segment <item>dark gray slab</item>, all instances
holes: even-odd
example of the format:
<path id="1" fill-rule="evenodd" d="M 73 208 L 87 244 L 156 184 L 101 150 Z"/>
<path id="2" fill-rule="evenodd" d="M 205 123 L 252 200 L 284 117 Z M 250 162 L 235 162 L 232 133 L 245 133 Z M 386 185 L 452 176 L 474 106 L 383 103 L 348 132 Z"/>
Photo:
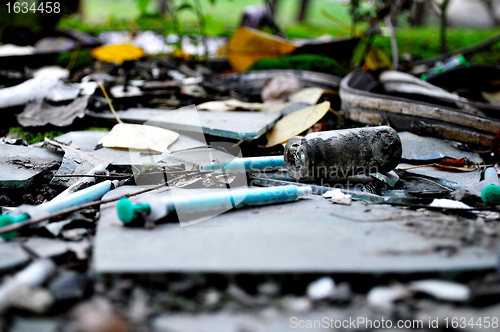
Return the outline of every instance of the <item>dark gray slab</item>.
<path id="1" fill-rule="evenodd" d="M 49 318 L 38 318 L 20 317 L 15 318 L 12 326 L 10 330 L 12 332 L 31 332 L 35 331 L 40 332 L 54 332 L 59 331 L 60 326 L 60 322 L 58 320 Z"/>
<path id="2" fill-rule="evenodd" d="M 408 170 L 408 172 L 420 175 L 428 176 L 445 180 L 452 181 L 458 184 L 463 186 L 468 187 L 472 186 L 476 184 L 480 181 L 481 171 L 477 170 L 472 172 L 466 172 L 450 170 L 445 169 L 432 166 L 426 167 L 421 167 Z M 415 165 L 407 163 L 402 163 L 398 165 L 398 168 L 403 169 L 415 166 Z"/>
<path id="3" fill-rule="evenodd" d="M 24 188 L 32 184 L 37 176 L 45 170 L 50 168 L 60 163 L 62 159 L 62 155 L 42 148 L 29 147 L 0 144 L 0 187 L 17 188 Z"/>
<path id="4" fill-rule="evenodd" d="M 29 262 L 30 258 L 23 248 L 21 247 L 19 243 L 13 242 L 0 242 L 0 271 L 8 270 L 25 264 Z"/>
<path id="5" fill-rule="evenodd" d="M 233 273 L 239 272 L 260 273 L 336 272 L 371 273 L 441 271 L 492 269 L 496 264 L 496 254 L 479 247 L 460 248 L 455 255 L 449 257 L 433 249 L 453 240 L 434 239 L 411 233 L 402 223 L 409 220 L 416 221 L 423 219 L 430 222 L 451 218 L 448 222 L 458 222 L 454 217 L 427 211 L 409 211 L 381 205 L 366 205 L 354 202 L 351 206 L 335 205 L 320 196 L 314 196 L 310 199 L 286 204 L 234 210 L 190 226 L 180 227 L 179 223 L 162 224 L 152 230 L 125 228 L 118 219 L 115 204 L 111 203 L 102 207 L 95 243 L 94 256 L 94 271 L 100 275 L 118 273 L 210 272 Z M 137 190 L 137 187 L 122 187 L 107 194 L 106 198 Z M 456 242 L 449 245 L 460 245 Z"/>
<path id="6" fill-rule="evenodd" d="M 455 158 L 459 159 L 465 157 L 471 158 L 478 163 L 483 162 L 479 154 L 460 150 L 447 143 L 445 140 L 429 137 L 422 137 L 409 132 L 398 133 L 401 139 L 403 152 L 401 158 L 409 160 L 429 160 L 447 157 Z"/>
<path id="7" fill-rule="evenodd" d="M 98 157 L 111 161 L 112 165 L 119 167 L 149 163 L 153 163 L 161 161 L 171 164 L 184 163 L 188 169 L 195 164 L 210 164 L 211 160 L 215 159 L 224 160 L 232 160 L 234 157 L 219 150 L 211 148 L 202 148 L 207 146 L 206 142 L 181 134 L 176 142 L 169 146 L 170 154 L 165 153 L 153 155 L 146 155 L 138 151 L 133 151 L 105 148 L 95 150 L 99 140 L 110 132 L 104 131 L 81 131 L 77 132 L 70 132 L 55 138 L 59 141 L 66 143 L 72 142 L 71 146 L 79 147 L 81 150 L 89 152 Z"/>
<path id="8" fill-rule="evenodd" d="M 301 326 L 305 326 L 305 322 L 308 320 L 312 321 L 316 320 L 320 321 L 325 317 L 339 320 L 344 319 L 349 320 L 349 313 L 342 308 L 335 310 L 316 310 L 310 313 L 280 312 L 276 310 L 258 312 L 240 313 L 227 311 L 212 313 L 193 314 L 183 313 L 175 313 L 167 315 L 161 315 L 152 319 L 152 326 L 155 332 L 203 332 L 207 331 L 228 332 L 238 332 L 242 331 L 257 332 L 286 332 L 296 330 L 306 330 L 298 328 L 299 321 L 302 321 Z M 325 325 L 321 326 L 317 324 L 316 327 L 309 327 L 306 331 L 326 331 Z M 290 320 L 293 316 L 297 320 Z"/>
<path id="9" fill-rule="evenodd" d="M 63 255 L 64 254 L 69 251 L 67 242 L 58 239 L 42 238 L 33 237 L 29 239 L 23 244 L 28 248 L 42 258 L 49 258 Z"/>
<path id="10" fill-rule="evenodd" d="M 118 115 L 124 122 L 141 124 L 146 122 L 150 125 L 153 125 L 176 131 L 200 132 L 201 126 L 203 133 L 226 138 L 230 138 L 240 140 L 246 140 L 255 139 L 261 136 L 271 129 L 280 117 L 280 114 L 273 113 L 251 112 L 240 112 L 236 111 L 220 113 L 221 112 L 195 111 L 196 115 L 193 117 L 193 112 L 184 110 L 167 111 L 152 109 L 130 109 L 126 111 L 117 111 Z M 90 115 L 94 117 L 108 119 L 112 121 L 116 121 L 112 113 L 91 113 Z"/>

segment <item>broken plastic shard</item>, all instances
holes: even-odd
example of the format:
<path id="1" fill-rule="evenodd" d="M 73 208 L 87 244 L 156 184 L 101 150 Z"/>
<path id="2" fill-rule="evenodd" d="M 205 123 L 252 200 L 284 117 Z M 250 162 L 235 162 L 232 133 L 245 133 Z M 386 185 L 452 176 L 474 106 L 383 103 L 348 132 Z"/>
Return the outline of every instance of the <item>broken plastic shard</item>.
<path id="1" fill-rule="evenodd" d="M 307 295 L 311 300 L 316 301 L 326 299 L 335 293 L 335 283 L 333 279 L 329 277 L 324 277 L 309 284 L 306 291 Z"/>
<path id="2" fill-rule="evenodd" d="M 34 54 L 35 50 L 36 49 L 32 46 L 19 46 L 11 44 L 0 45 L 0 57 L 26 55 Z"/>
<path id="3" fill-rule="evenodd" d="M 57 66 L 45 66 L 34 71 L 33 73 L 33 77 L 47 77 L 51 78 L 64 79 L 68 78 L 70 73 L 68 69 Z"/>
<path id="4" fill-rule="evenodd" d="M 21 114 L 17 115 L 17 119 L 20 125 L 25 127 L 38 126 L 43 126 L 49 124 L 60 127 L 70 126 L 76 118 L 83 118 L 85 115 L 85 111 L 90 97 L 89 95 L 78 98 L 69 104 L 64 106 L 53 106 L 41 99 L 37 99 L 36 101 L 27 104 L 24 110 Z"/>
<path id="5" fill-rule="evenodd" d="M 0 312 L 5 311 L 11 304 L 11 296 L 24 287 L 33 288 L 37 287 L 44 283 L 57 269 L 55 263 L 48 259 L 39 259 L 30 264 L 30 265 L 19 272 L 13 277 L 4 281 L 0 287 Z"/>
<path id="6" fill-rule="evenodd" d="M 61 149 L 65 152 L 62 164 L 53 178 L 49 184 L 60 185 L 65 187 L 69 187 L 80 180 L 78 177 L 64 177 L 64 175 L 77 174 L 85 174 L 96 166 L 101 165 L 107 166 L 110 162 L 99 157 L 95 156 L 90 153 L 78 150 L 73 147 L 64 145 L 56 141 L 46 138 L 45 141 L 49 146 L 54 146 Z"/>
<path id="7" fill-rule="evenodd" d="M 378 286 L 373 288 L 369 291 L 367 295 L 367 299 L 368 303 L 373 309 L 381 311 L 391 311 L 396 301 L 403 298 L 409 294 L 404 288 L 396 288 L 384 286 Z"/>
<path id="8" fill-rule="evenodd" d="M 402 143 L 402 147 L 403 151 L 402 156 L 402 160 L 415 161 L 433 160 L 446 157 L 458 159 L 461 158 L 468 157 L 478 163 L 482 163 L 482 159 L 478 154 L 457 149 L 444 140 L 436 138 L 419 136 L 409 132 L 401 132 L 398 133 Z"/>
<path id="9" fill-rule="evenodd" d="M 322 196 L 326 198 L 330 198 L 330 200 L 334 203 L 348 205 L 352 204 L 351 203 L 351 195 L 346 194 L 342 193 L 341 189 L 333 189 L 323 194 Z"/>
<path id="10" fill-rule="evenodd" d="M 459 201 L 452 200 L 448 199 L 434 199 L 430 206 L 434 207 L 438 207 L 454 209 L 471 209 L 471 207 Z"/>
<path id="11" fill-rule="evenodd" d="M 406 73 L 395 71 L 386 71 L 381 74 L 379 78 L 380 81 L 383 85 L 385 90 L 389 93 L 398 93 L 415 94 L 425 96 L 429 96 L 456 101 L 466 102 L 467 100 L 431 84 L 412 75 Z"/>
<path id="12" fill-rule="evenodd" d="M 393 171 L 391 171 L 385 174 L 379 173 L 371 173 L 370 176 L 375 178 L 387 184 L 391 187 L 394 187 L 399 180 L 399 176 Z"/>
<path id="13" fill-rule="evenodd" d="M 262 100 L 266 103 L 281 103 L 285 101 L 290 95 L 299 91 L 303 88 L 301 81 L 297 78 L 293 76 L 289 75 L 280 75 L 274 77 L 266 83 L 262 90 L 261 95 Z"/>
<path id="14" fill-rule="evenodd" d="M 469 300 L 471 296 L 471 291 L 469 287 L 465 285 L 454 282 L 442 280 L 432 279 L 416 281 L 410 283 L 408 288 L 414 292 L 421 292 L 429 295 L 436 299 L 444 301 L 457 302 L 465 302 Z"/>

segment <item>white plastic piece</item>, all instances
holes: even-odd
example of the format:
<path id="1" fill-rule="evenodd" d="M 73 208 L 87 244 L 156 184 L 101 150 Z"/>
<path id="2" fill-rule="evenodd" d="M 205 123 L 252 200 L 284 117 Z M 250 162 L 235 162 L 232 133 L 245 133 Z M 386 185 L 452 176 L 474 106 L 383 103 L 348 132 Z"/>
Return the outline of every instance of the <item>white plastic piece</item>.
<path id="1" fill-rule="evenodd" d="M 322 300 L 327 298 L 333 295 L 335 291 L 335 283 L 333 279 L 329 277 L 324 277 L 317 280 L 308 285 L 306 293 L 309 298 L 314 301 Z"/>
<path id="2" fill-rule="evenodd" d="M 15 86 L 7 88 L 0 89 L 0 108 L 4 108 L 9 107 L 23 105 L 35 99 L 48 99 L 52 101 L 61 101 L 74 99 L 79 95 L 80 89 L 71 87 L 67 85 L 58 79 L 46 77 L 37 77 L 39 78 L 34 78 Z"/>
<path id="3" fill-rule="evenodd" d="M 454 282 L 442 280 L 429 279 L 429 280 L 416 281 L 409 284 L 409 290 L 421 292 L 443 301 L 458 302 L 465 302 L 469 300 L 471 295 L 471 291 L 469 287 L 465 285 Z"/>
<path id="4" fill-rule="evenodd" d="M 459 201 L 452 200 L 448 199 L 434 199 L 430 206 L 437 207 L 445 208 L 464 209 L 471 209 L 471 207 Z"/>
<path id="5" fill-rule="evenodd" d="M 351 200 L 351 195 L 345 194 L 341 191 L 342 190 L 337 188 L 324 193 L 322 196 L 326 198 L 330 198 L 330 201 L 334 203 L 346 205 L 350 205 L 352 201 Z"/>
<path id="6" fill-rule="evenodd" d="M 11 297 L 15 296 L 16 292 L 25 287 L 32 288 L 40 286 L 42 284 L 56 271 L 57 267 L 53 261 L 49 259 L 42 259 L 34 262 L 24 269 L 16 274 L 13 278 L 7 279 L 0 287 L 0 312 L 4 311 L 11 305 Z"/>

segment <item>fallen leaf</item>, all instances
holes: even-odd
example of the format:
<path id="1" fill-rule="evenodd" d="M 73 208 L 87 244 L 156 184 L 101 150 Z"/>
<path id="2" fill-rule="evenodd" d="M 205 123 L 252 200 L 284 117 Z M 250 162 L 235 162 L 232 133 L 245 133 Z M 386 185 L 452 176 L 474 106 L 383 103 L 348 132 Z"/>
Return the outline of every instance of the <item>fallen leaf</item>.
<path id="1" fill-rule="evenodd" d="M 434 162 L 429 164 L 421 165 L 405 168 L 398 168 L 398 170 L 403 171 L 409 170 L 417 168 L 426 167 L 432 166 L 446 169 L 455 170 L 466 172 L 470 172 L 479 169 L 479 165 L 472 160 L 466 157 L 458 159 L 446 157 L 438 159 Z"/>
<path id="2" fill-rule="evenodd" d="M 326 101 L 320 104 L 307 107 L 301 110 L 296 111 L 280 119 L 273 128 L 267 135 L 268 142 L 266 147 L 271 147 L 286 142 L 291 138 L 303 132 L 311 127 L 316 123 L 323 118 L 330 108 L 330 102 Z"/>
<path id="3" fill-rule="evenodd" d="M 485 91 L 481 92 L 481 93 L 484 99 L 486 99 L 490 104 L 498 106 L 500 105 L 500 91 L 496 92 L 483 92 Z"/>
<path id="4" fill-rule="evenodd" d="M 386 69 L 388 70 L 392 69 L 392 63 L 388 55 L 382 50 L 374 46 L 372 46 L 369 51 L 365 58 L 365 64 L 366 65 L 362 66 L 371 71 L 374 71 Z"/>
<path id="5" fill-rule="evenodd" d="M 236 71 L 244 71 L 250 67 L 255 62 L 263 58 L 274 58 L 284 54 L 288 54 L 294 51 L 297 47 L 284 39 L 264 32 L 249 28 L 239 27 L 230 39 L 226 47 L 226 54 L 229 62 Z"/>
<path id="6" fill-rule="evenodd" d="M 317 104 L 317 103 L 321 97 L 325 92 L 325 90 L 320 88 L 314 87 L 310 87 L 312 88 L 305 88 L 293 94 L 289 97 L 289 101 L 294 102 L 302 102 L 310 104 Z"/>
<path id="7" fill-rule="evenodd" d="M 124 61 L 128 61 L 137 60 L 145 56 L 145 54 L 143 50 L 130 44 L 119 44 L 115 45 L 106 45 L 95 48 L 90 51 L 90 54 L 98 60 L 103 62 L 114 63 L 121 65 Z"/>
<path id="8" fill-rule="evenodd" d="M 99 143 L 108 148 L 117 148 L 141 150 L 150 150 L 169 153 L 168 147 L 178 139 L 179 134 L 173 131 L 153 126 L 133 124 L 119 123 L 113 127 L 109 134 L 102 138 Z"/>

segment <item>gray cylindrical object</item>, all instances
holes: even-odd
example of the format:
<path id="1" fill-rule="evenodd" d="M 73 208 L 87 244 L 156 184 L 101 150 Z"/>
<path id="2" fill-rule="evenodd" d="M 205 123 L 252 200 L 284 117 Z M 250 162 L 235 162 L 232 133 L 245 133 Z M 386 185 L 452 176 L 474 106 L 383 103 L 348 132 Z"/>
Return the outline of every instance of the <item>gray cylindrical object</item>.
<path id="1" fill-rule="evenodd" d="M 380 126 L 321 132 L 310 134 L 304 137 L 293 137 L 286 144 L 284 155 L 285 164 L 290 175 L 295 179 L 310 178 L 319 178 L 342 177 L 361 174 L 367 174 L 378 172 L 384 173 L 393 170 L 399 163 L 402 153 L 401 141 L 396 131 L 389 126 Z"/>

